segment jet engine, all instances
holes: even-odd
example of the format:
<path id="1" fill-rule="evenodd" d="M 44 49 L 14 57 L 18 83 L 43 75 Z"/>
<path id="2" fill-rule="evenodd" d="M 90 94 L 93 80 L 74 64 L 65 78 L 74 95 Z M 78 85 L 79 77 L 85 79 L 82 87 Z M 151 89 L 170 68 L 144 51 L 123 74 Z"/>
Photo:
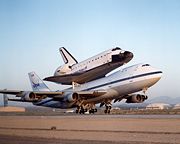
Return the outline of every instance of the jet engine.
<path id="1" fill-rule="evenodd" d="M 73 102 L 77 101 L 79 97 L 78 93 L 74 93 L 67 96 L 67 101 L 72 102 Z"/>
<path id="2" fill-rule="evenodd" d="M 136 94 L 134 95 L 133 95 L 127 98 L 126 103 L 141 103 L 148 99 L 148 97 L 146 95 Z"/>
<path id="3" fill-rule="evenodd" d="M 37 99 L 37 97 L 35 93 L 31 92 L 23 92 L 21 95 L 21 99 L 24 101 L 33 102 L 31 101 L 36 101 Z"/>

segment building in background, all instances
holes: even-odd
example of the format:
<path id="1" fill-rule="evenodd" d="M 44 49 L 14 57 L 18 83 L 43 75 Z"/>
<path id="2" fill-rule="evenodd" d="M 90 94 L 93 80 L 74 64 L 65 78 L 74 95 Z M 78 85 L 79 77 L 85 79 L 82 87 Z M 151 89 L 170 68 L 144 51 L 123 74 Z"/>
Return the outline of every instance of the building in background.
<path id="1" fill-rule="evenodd" d="M 159 110 L 166 109 L 170 109 L 171 107 L 171 105 L 163 103 L 153 103 L 148 105 L 147 104 L 146 109 L 161 109 Z"/>
<path id="2" fill-rule="evenodd" d="M 180 109 L 180 103 L 175 105 L 174 105 L 173 109 Z"/>

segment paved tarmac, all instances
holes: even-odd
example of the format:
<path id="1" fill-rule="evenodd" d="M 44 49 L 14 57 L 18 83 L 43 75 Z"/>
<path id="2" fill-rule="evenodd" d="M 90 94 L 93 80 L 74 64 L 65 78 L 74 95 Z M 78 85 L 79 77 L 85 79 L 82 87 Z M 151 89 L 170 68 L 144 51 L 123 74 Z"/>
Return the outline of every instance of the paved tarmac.
<path id="1" fill-rule="evenodd" d="M 154 115 L 137 115 L 133 116 L 133 115 L 127 117 L 118 115 L 70 115 L 66 116 L 0 116 L 0 144 L 12 143 L 16 144 L 23 143 L 24 140 L 29 142 L 26 144 L 30 144 L 43 143 L 74 143 L 96 143 L 100 144 L 113 143 L 123 143 L 127 144 L 131 143 L 135 144 L 138 143 L 142 143 L 146 144 L 151 143 L 155 144 L 180 143 L 180 120 L 179 115 L 166 115 L 162 116 Z"/>
<path id="2" fill-rule="evenodd" d="M 14 136 L 0 135 L 1 140 L 1 144 L 12 144 L 10 143 L 17 144 L 139 144 L 139 142 L 125 141 L 116 142 L 112 141 L 105 141 L 89 140 L 73 140 L 63 139 L 47 138 L 30 137 L 18 136 Z M 157 142 L 158 143 L 150 142 L 152 143 L 146 142 L 142 142 L 145 144 L 162 144 Z"/>

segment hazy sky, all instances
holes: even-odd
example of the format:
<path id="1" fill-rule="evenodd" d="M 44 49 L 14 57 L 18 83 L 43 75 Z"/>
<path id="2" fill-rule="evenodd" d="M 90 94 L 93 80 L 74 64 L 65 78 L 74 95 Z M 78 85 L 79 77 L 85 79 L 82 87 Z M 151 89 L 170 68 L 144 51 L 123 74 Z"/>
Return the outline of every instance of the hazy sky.
<path id="1" fill-rule="evenodd" d="M 57 67 L 63 63 L 58 50 L 62 46 L 67 48 L 76 58 L 78 62 L 105 50 L 118 46 L 123 49 L 128 50 L 134 53 L 134 57 L 132 61 L 125 66 L 129 66 L 137 63 L 146 62 L 162 70 L 164 74 L 161 80 L 148 91 L 148 94 L 153 97 L 158 96 L 171 96 L 175 97 L 180 96 L 180 9 L 180 0 L 56 0 L 0 0 L 0 69 L 0 89 L 6 88 L 10 89 L 31 90 L 27 73 L 34 70 L 42 78 L 52 75 Z M 62 88 L 62 85 L 56 85 L 46 82 L 52 89 Z"/>

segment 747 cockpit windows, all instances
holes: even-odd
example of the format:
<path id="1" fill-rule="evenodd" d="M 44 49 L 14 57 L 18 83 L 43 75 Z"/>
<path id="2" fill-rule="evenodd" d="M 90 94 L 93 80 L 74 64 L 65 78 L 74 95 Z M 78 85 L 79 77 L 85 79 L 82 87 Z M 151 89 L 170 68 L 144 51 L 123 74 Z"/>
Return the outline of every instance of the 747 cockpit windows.
<path id="1" fill-rule="evenodd" d="M 142 65 L 142 67 L 149 66 L 151 66 L 149 64 L 146 64 Z"/>

